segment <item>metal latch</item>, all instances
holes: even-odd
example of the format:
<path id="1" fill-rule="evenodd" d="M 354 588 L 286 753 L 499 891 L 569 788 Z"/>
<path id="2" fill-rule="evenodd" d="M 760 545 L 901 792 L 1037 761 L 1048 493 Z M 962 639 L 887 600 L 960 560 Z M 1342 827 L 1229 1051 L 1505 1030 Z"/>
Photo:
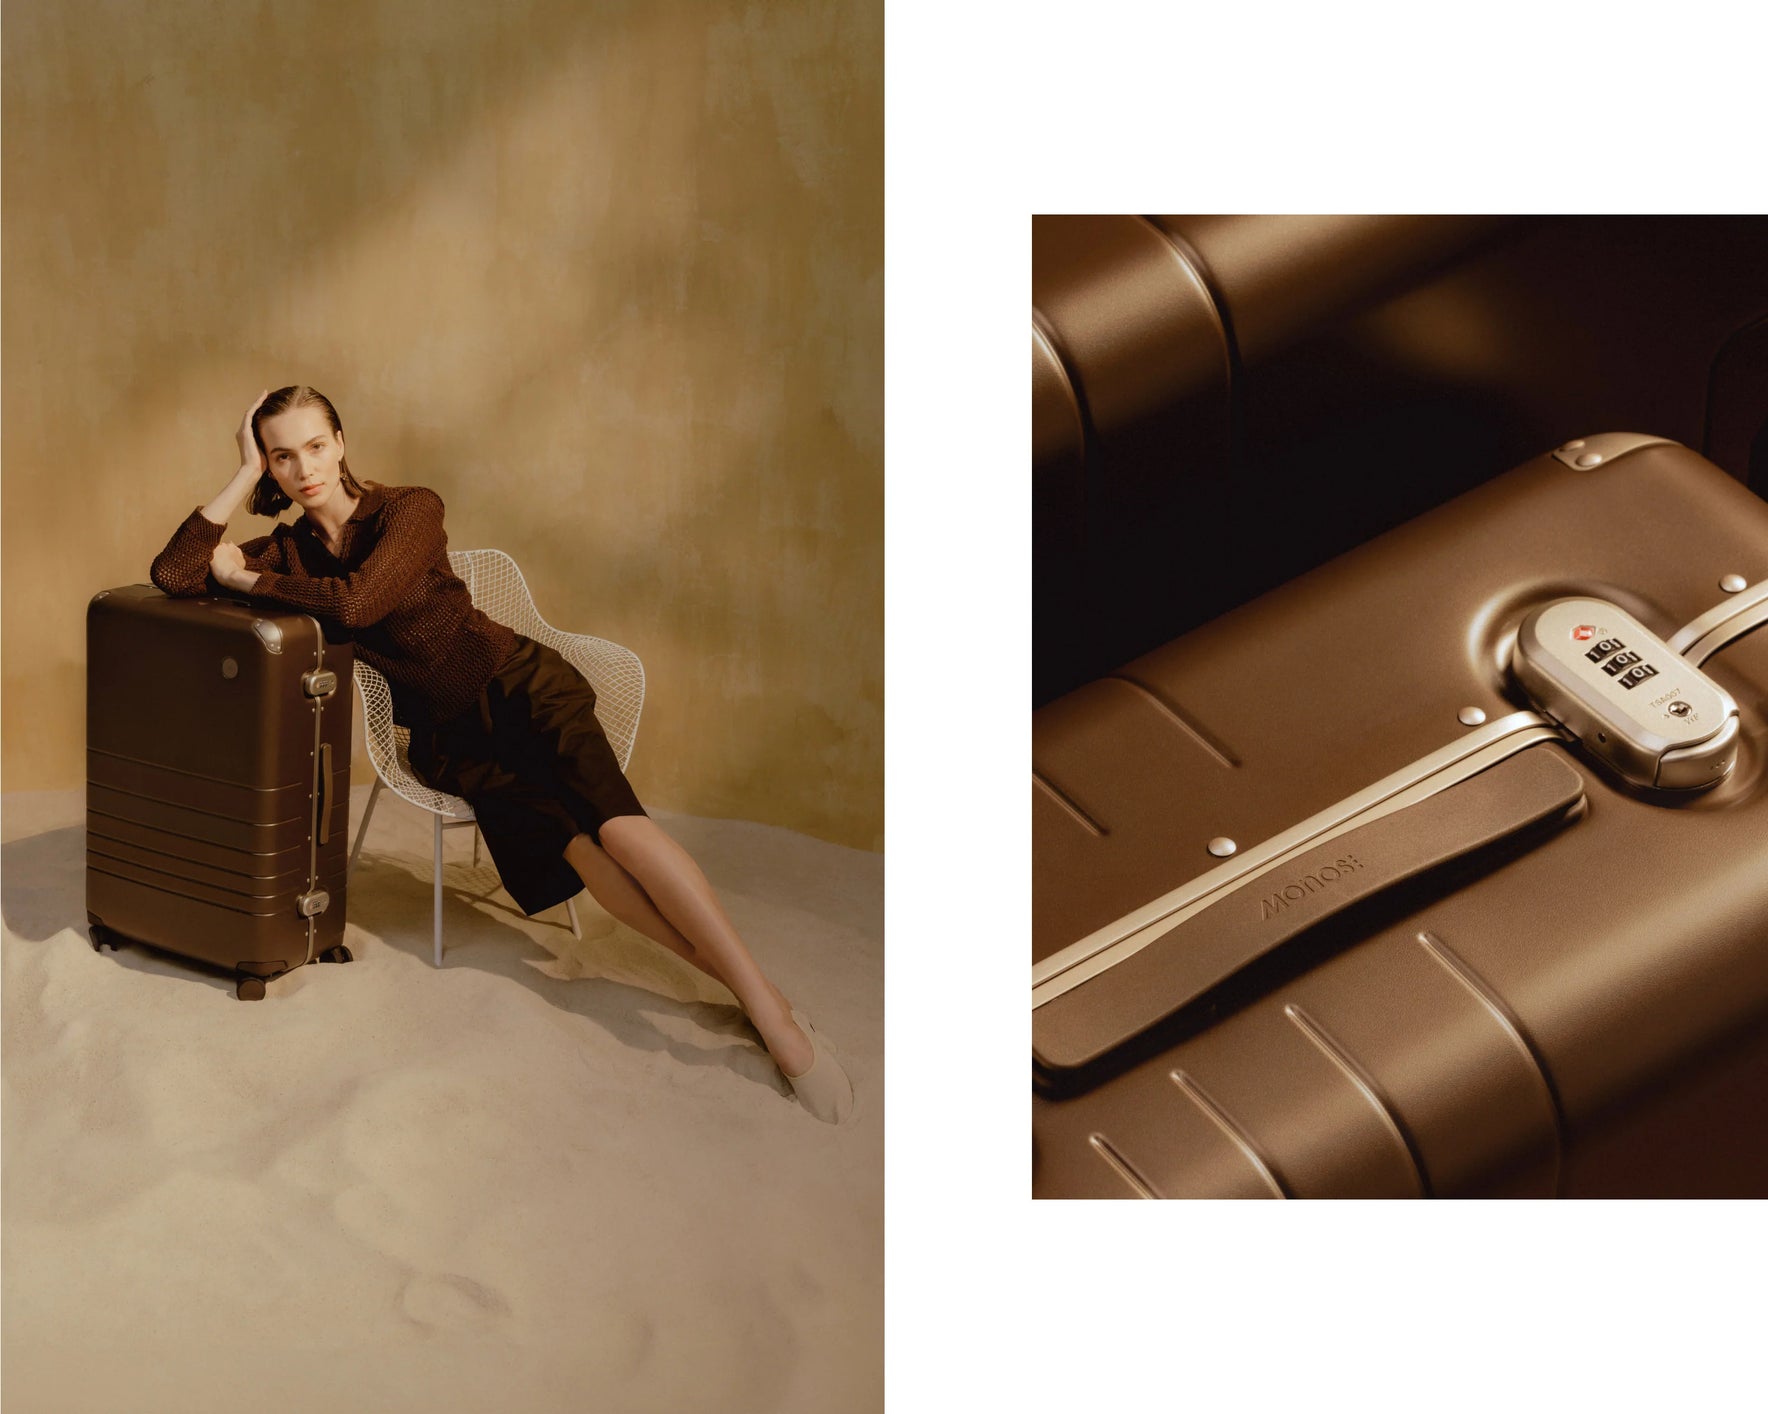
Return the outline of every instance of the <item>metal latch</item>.
<path id="1" fill-rule="evenodd" d="M 312 917 L 324 912 L 329 905 L 329 894 L 323 889 L 299 895 L 296 900 L 297 911 L 301 917 Z"/>
<path id="2" fill-rule="evenodd" d="M 334 671 L 326 669 L 308 671 L 302 678 L 303 690 L 308 697 L 321 698 L 329 696 L 336 690 L 337 676 Z"/>

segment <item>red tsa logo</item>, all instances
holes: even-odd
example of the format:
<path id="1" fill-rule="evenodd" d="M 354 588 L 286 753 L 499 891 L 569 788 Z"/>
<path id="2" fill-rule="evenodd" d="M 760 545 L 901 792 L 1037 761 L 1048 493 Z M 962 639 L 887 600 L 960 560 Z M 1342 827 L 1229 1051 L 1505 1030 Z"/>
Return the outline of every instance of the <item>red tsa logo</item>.
<path id="1" fill-rule="evenodd" d="M 1593 637 L 1596 631 L 1593 625 L 1579 625 L 1573 629 L 1571 635 L 1574 640 L 1585 641 Z"/>

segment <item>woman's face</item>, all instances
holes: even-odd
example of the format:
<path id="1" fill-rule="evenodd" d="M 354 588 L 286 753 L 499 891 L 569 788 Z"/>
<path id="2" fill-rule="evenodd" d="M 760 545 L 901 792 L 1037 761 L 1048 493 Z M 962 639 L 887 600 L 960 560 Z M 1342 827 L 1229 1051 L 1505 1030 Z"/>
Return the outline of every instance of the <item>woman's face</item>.
<path id="1" fill-rule="evenodd" d="M 325 504 L 337 496 L 348 502 L 348 496 L 340 490 L 339 463 L 345 454 L 343 432 L 332 430 L 322 408 L 307 404 L 261 420 L 258 424 L 270 471 L 280 489 L 304 512 Z"/>

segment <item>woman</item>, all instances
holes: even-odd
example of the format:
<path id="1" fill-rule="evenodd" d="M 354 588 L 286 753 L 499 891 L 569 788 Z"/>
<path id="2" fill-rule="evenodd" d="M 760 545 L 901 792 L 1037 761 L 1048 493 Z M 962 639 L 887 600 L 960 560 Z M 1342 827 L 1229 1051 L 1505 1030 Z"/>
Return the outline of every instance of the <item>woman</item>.
<path id="1" fill-rule="evenodd" d="M 425 487 L 358 483 L 348 468 L 340 419 L 328 399 L 305 385 L 261 393 L 237 430 L 242 466 L 219 496 L 189 516 L 153 564 L 152 581 L 168 595 L 195 595 L 223 588 L 305 610 L 386 676 L 393 693 L 395 721 L 411 728 L 411 765 L 427 784 L 468 800 L 506 887 L 528 916 L 557 905 L 585 887 L 608 912 L 722 982 L 737 997 L 805 1108 L 824 1121 L 839 1122 L 852 1110 L 852 1085 L 818 1033 L 758 968 L 692 857 L 648 817 L 632 791 L 595 716 L 593 689 L 557 651 L 495 622 L 473 606 L 467 588 L 448 566 L 441 497 Z M 237 547 L 220 539 L 228 520 L 249 495 L 251 512 L 272 517 L 294 503 L 302 518 Z"/>

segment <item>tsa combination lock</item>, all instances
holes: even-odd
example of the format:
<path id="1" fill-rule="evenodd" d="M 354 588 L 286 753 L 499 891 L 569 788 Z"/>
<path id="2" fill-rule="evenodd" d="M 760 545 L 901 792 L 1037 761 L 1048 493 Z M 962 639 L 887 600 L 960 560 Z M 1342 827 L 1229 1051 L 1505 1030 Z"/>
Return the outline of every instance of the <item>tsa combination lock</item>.
<path id="1" fill-rule="evenodd" d="M 1737 703 L 1703 672 L 1619 607 L 1601 599 L 1578 597 L 1557 600 L 1531 612 L 1519 627 L 1512 657 L 1513 672 L 1538 707 L 1573 733 L 1591 753 L 1633 785 L 1664 790 L 1699 790 L 1716 784 L 1730 773 L 1737 759 L 1739 724 Z"/>

